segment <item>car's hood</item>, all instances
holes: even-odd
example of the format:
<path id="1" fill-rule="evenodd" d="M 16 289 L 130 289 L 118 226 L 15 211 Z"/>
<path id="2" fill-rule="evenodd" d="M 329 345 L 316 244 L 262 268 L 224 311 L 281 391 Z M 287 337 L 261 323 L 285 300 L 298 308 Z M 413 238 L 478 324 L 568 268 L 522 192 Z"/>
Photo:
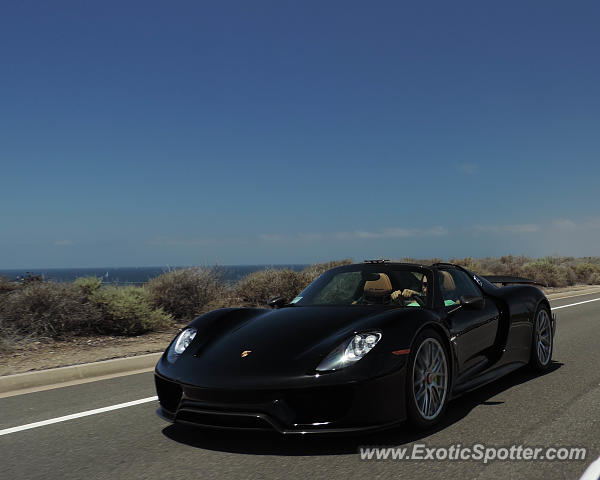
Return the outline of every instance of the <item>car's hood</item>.
<path id="1" fill-rule="evenodd" d="M 268 382 L 269 378 L 294 378 L 313 373 L 318 364 L 330 351 L 341 343 L 351 338 L 354 332 L 376 329 L 385 317 L 405 309 L 391 309 L 378 306 L 353 306 L 349 307 L 290 307 L 277 310 L 243 309 L 226 312 L 223 318 L 214 318 L 209 329 L 200 328 L 195 339 L 184 356 L 175 363 L 180 363 L 180 381 L 209 386 L 222 385 L 225 378 L 228 384 L 244 385 Z"/>

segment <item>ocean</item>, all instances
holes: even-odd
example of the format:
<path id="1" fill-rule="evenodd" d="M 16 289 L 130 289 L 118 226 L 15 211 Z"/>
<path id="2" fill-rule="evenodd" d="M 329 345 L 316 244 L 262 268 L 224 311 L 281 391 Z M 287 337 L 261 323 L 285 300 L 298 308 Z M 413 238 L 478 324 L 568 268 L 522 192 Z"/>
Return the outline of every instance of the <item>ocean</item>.
<path id="1" fill-rule="evenodd" d="M 137 284 L 142 284 L 159 275 L 173 269 L 186 267 L 105 267 L 101 268 L 64 268 L 42 269 L 0 269 L 0 276 L 12 281 L 16 281 L 29 275 L 41 275 L 44 280 L 59 282 L 70 282 L 80 277 L 92 276 L 102 278 L 103 283 L 120 285 Z M 291 265 L 229 265 L 216 267 L 221 271 L 224 282 L 232 284 L 250 273 L 268 268 L 284 269 L 285 268 L 297 271 L 304 269 L 307 265 L 289 264 Z"/>

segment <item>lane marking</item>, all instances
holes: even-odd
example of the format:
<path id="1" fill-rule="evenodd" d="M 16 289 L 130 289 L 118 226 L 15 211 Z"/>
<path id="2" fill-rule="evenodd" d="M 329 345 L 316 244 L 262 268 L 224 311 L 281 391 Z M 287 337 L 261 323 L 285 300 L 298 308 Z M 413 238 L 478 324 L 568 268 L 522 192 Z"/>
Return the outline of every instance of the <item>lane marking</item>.
<path id="1" fill-rule="evenodd" d="M 589 465 L 579 480 L 597 480 L 600 476 L 600 457 L 598 457 L 593 463 Z"/>
<path id="2" fill-rule="evenodd" d="M 155 367 L 151 367 L 143 369 L 117 373 L 97 376 L 81 379 L 79 379 L 36 387 L 31 387 L 0 393 L 0 399 L 5 398 L 43 391 L 90 383 L 98 381 L 107 380 L 124 376 L 135 375 L 152 372 L 154 371 Z"/>
<path id="3" fill-rule="evenodd" d="M 21 431 L 35 428 L 47 425 L 63 422 L 79 418 L 133 406 L 158 400 L 158 396 L 154 396 L 110 406 L 59 417 L 47 420 L 32 423 L 20 426 L 0 430 L 0 436 Z"/>
<path id="4" fill-rule="evenodd" d="M 598 290 L 596 290 L 586 293 L 582 293 L 575 295 L 571 295 L 560 297 L 552 298 L 548 298 L 550 301 L 559 300 L 563 299 L 576 297 L 581 296 L 592 295 L 600 293 Z"/>
<path id="5" fill-rule="evenodd" d="M 9 428 L 0 430 L 0 436 L 53 424 L 67 421 L 79 418 L 111 411 L 141 404 L 152 402 L 158 400 L 158 396 L 154 396 L 141 399 L 101 408 L 96 409 L 59 417 L 47 420 Z M 551 308 L 551 310 L 555 310 L 574 306 L 597 301 L 600 301 L 600 298 L 594 299 L 556 307 Z"/>
<path id="6" fill-rule="evenodd" d="M 599 301 L 600 299 L 600 298 L 595 298 L 597 299 L 588 300 L 571 304 L 562 306 L 552 307 L 551 310 L 555 310 L 569 307 L 583 304 L 592 302 Z"/>

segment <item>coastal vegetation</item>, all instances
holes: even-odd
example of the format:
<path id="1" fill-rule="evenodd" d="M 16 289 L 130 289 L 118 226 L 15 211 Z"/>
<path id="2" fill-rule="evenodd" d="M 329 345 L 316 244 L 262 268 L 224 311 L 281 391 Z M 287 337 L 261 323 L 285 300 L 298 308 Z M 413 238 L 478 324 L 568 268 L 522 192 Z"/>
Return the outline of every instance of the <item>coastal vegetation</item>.
<path id="1" fill-rule="evenodd" d="M 0 277 L 0 351 L 9 349 L 13 343 L 36 339 L 62 339 L 76 335 L 138 335 L 185 324 L 199 314 L 216 308 L 244 306 L 264 306 L 270 297 L 281 296 L 291 300 L 307 285 L 325 271 L 335 266 L 351 263 L 350 259 L 311 265 L 300 271 L 270 268 L 251 273 L 231 285 L 224 282 L 219 268 L 185 268 L 168 271 L 140 286 L 116 286 L 103 284 L 101 278 L 83 277 L 69 283 L 44 281 L 41 277 L 31 276 L 19 282 L 12 282 Z M 512 275 L 530 278 L 551 287 L 565 287 L 578 284 L 600 285 L 600 257 L 564 257 L 554 256 L 539 258 L 509 255 L 495 258 L 452 258 L 447 261 L 464 266 L 481 275 Z M 437 262 L 443 259 L 426 259 L 402 258 L 401 261 L 428 264 Z"/>

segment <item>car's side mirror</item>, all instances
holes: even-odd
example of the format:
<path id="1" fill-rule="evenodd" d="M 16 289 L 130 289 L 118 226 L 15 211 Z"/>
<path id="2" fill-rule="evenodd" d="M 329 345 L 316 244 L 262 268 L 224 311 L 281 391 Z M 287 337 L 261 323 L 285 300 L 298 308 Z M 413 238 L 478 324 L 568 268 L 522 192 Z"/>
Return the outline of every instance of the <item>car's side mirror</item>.
<path id="1" fill-rule="evenodd" d="M 476 309 L 478 310 L 484 308 L 484 300 L 483 296 L 473 296 L 467 295 L 469 296 L 460 296 L 460 305 L 468 309 Z"/>
<path id="2" fill-rule="evenodd" d="M 281 296 L 277 296 L 270 299 L 267 303 L 268 306 L 274 309 L 277 309 L 282 307 L 287 303 L 285 298 Z"/>

